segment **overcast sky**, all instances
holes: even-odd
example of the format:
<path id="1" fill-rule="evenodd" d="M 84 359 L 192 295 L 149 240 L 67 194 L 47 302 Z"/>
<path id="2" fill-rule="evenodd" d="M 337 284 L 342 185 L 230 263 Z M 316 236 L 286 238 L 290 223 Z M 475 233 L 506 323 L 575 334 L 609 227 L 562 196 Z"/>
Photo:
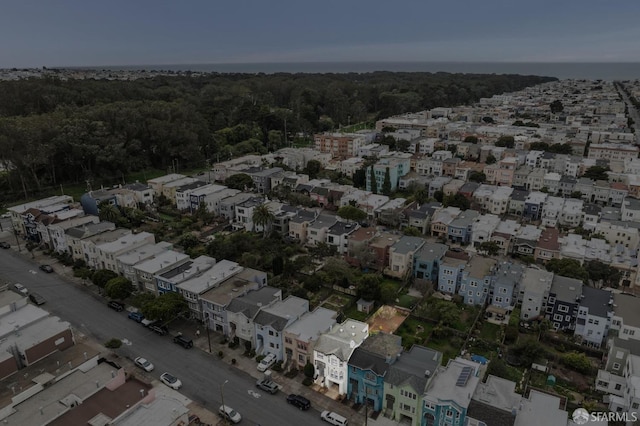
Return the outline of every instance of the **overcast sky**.
<path id="1" fill-rule="evenodd" d="M 413 61 L 511 62 L 640 62 L 640 1 L 573 0 L 533 1 L 511 0 L 451 0 L 431 1 L 327 0 L 316 2 L 300 0 L 8 0 L 2 2 L 0 10 L 0 67 L 83 66 L 123 65 L 272 62 Z"/>

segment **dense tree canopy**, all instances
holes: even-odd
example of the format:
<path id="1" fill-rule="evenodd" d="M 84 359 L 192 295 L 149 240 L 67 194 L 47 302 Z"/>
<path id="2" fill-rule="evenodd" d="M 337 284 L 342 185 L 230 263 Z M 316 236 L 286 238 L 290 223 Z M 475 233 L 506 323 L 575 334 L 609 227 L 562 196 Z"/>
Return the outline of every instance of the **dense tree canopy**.
<path id="1" fill-rule="evenodd" d="M 178 171 L 252 152 L 261 153 L 281 147 L 300 135 L 307 138 L 314 132 L 329 130 L 348 122 L 371 122 L 381 117 L 444 106 L 467 104 L 495 94 L 514 91 L 554 79 L 536 76 L 373 72 L 362 74 L 211 74 L 203 76 L 166 76 L 128 81 L 114 80 L 60 80 L 53 77 L 0 82 L 0 163 L 11 171 L 0 179 L 0 194 L 10 200 L 51 192 L 61 184 L 92 182 L 94 187 L 121 182 L 130 173 L 151 168 Z"/>

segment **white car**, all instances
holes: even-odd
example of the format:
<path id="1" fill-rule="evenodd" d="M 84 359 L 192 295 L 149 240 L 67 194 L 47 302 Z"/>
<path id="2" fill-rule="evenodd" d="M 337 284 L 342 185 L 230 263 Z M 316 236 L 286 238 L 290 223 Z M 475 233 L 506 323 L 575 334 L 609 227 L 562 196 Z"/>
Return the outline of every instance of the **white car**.
<path id="1" fill-rule="evenodd" d="M 141 357 L 137 357 L 136 359 L 135 357 L 134 363 L 139 367 L 143 369 L 148 372 L 150 372 L 154 369 L 154 365 L 146 359 Z"/>
<path id="2" fill-rule="evenodd" d="M 21 284 L 20 283 L 16 283 L 15 285 L 14 283 L 14 287 L 17 291 L 25 296 L 29 295 L 28 294 L 28 290 Z"/>
<path id="3" fill-rule="evenodd" d="M 263 372 L 270 368 L 276 361 L 276 355 L 272 353 L 269 353 L 261 360 L 257 367 L 258 371 Z"/>
<path id="4" fill-rule="evenodd" d="M 166 372 L 161 375 L 160 380 L 166 385 L 175 390 L 177 390 L 181 388 L 182 384 L 180 380 L 174 376 Z"/>
<path id="5" fill-rule="evenodd" d="M 226 405 L 224 405 L 219 407 L 219 415 L 227 420 L 228 420 L 236 424 L 240 422 L 242 419 L 241 415 L 236 411 L 230 407 Z"/>

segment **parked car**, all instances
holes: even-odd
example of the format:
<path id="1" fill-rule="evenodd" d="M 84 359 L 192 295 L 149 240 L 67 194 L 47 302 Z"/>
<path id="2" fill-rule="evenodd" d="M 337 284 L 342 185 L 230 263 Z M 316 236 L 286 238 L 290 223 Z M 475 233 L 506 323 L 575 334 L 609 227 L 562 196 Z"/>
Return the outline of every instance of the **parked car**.
<path id="1" fill-rule="evenodd" d="M 32 293 L 29 296 L 29 300 L 30 298 L 31 302 L 39 306 L 44 304 L 46 301 L 42 296 L 37 293 Z"/>
<path id="2" fill-rule="evenodd" d="M 309 410 L 311 406 L 311 405 L 310 401 L 306 398 L 300 395 L 295 394 L 291 394 L 287 396 L 287 403 L 288 403 L 295 406 L 301 410 Z"/>
<path id="3" fill-rule="evenodd" d="M 51 273 L 55 271 L 53 269 L 50 265 L 46 264 L 42 264 L 44 265 L 40 265 L 39 269 L 47 273 Z"/>
<path id="4" fill-rule="evenodd" d="M 27 296 L 29 292 L 28 291 L 23 285 L 19 283 L 15 283 L 14 286 L 15 290 L 16 290 L 20 293 L 25 296 Z"/>
<path id="5" fill-rule="evenodd" d="M 146 327 L 150 327 L 150 326 L 155 324 L 158 321 L 154 320 L 153 320 L 145 318 L 141 320 L 141 324 Z"/>
<path id="6" fill-rule="evenodd" d="M 109 303 L 108 301 L 108 307 L 115 310 L 115 311 L 119 312 L 124 310 L 124 305 L 118 302 L 114 301 L 110 301 Z"/>
<path id="7" fill-rule="evenodd" d="M 276 361 L 276 355 L 272 353 L 269 353 L 261 360 L 257 367 L 258 371 L 263 372 L 270 368 Z"/>
<path id="8" fill-rule="evenodd" d="M 192 339 L 182 335 L 178 335 L 173 338 L 173 342 L 182 346 L 186 349 L 188 349 L 193 347 L 193 343 Z"/>
<path id="9" fill-rule="evenodd" d="M 133 320 L 139 323 L 144 319 L 144 315 L 142 313 L 138 312 L 129 312 L 128 317 L 128 318 Z"/>
<path id="10" fill-rule="evenodd" d="M 239 423 L 242 419 L 241 415 L 236 411 L 230 407 L 226 405 L 224 405 L 219 407 L 219 415 L 227 420 L 232 422 L 235 423 Z"/>
<path id="11" fill-rule="evenodd" d="M 154 365 L 146 359 L 141 357 L 137 357 L 134 361 L 135 365 L 136 365 L 141 368 L 148 372 L 150 372 L 154 369 Z"/>
<path id="12" fill-rule="evenodd" d="M 181 381 L 177 378 L 169 373 L 166 372 L 161 375 L 160 380 L 166 385 L 175 390 L 179 390 L 182 385 Z"/>
<path id="13" fill-rule="evenodd" d="M 3 241 L 1 242 L 0 243 L 0 247 L 4 249 L 10 249 L 11 245 L 8 243 Z"/>
<path id="14" fill-rule="evenodd" d="M 270 379 L 264 378 L 265 379 L 261 379 L 257 380 L 256 385 L 259 388 L 269 393 L 273 394 L 277 393 L 279 389 L 279 385 Z"/>
<path id="15" fill-rule="evenodd" d="M 148 328 L 157 334 L 163 336 L 167 334 L 168 330 L 166 326 L 158 325 L 153 325 Z"/>
<path id="16" fill-rule="evenodd" d="M 348 420 L 344 417 L 334 412 L 331 412 L 327 410 L 326 410 L 321 413 L 321 419 L 335 426 L 347 426 L 348 424 Z"/>

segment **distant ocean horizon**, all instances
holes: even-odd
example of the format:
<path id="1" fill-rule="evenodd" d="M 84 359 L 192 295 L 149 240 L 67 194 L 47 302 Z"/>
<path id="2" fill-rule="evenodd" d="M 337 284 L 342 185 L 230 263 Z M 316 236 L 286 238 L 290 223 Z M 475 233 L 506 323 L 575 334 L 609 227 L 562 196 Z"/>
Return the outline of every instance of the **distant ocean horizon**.
<path id="1" fill-rule="evenodd" d="M 640 62 L 630 63 L 610 63 L 532 62 L 294 62 L 286 63 L 223 63 L 189 64 L 141 65 L 117 66 L 119 65 L 83 67 L 66 67 L 77 69 L 85 69 L 182 71 L 229 73 L 263 73 L 267 74 L 280 73 L 365 73 L 377 71 L 404 72 L 435 72 L 483 74 L 513 74 L 555 77 L 560 79 L 615 80 L 631 80 L 640 79 Z"/>

